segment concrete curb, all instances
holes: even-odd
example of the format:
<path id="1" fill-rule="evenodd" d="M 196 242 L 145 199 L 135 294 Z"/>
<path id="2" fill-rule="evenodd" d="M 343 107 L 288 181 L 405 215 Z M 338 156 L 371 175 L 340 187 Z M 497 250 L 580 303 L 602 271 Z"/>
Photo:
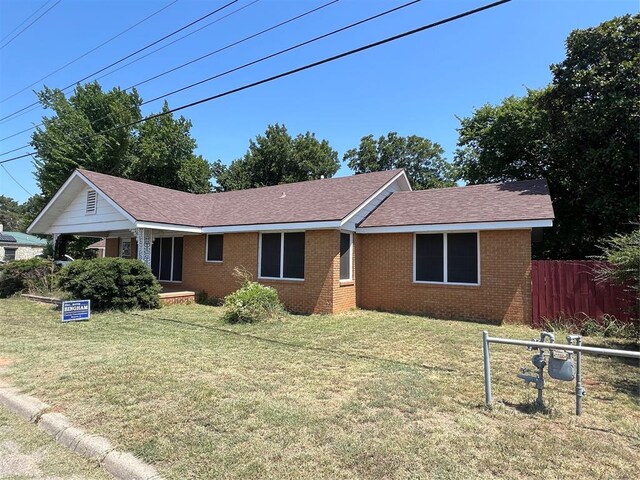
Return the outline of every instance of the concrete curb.
<path id="1" fill-rule="evenodd" d="M 106 438 L 90 434 L 81 429 L 74 427 L 65 415 L 53 412 L 47 413 L 52 407 L 34 397 L 22 394 L 16 389 L 5 384 L 0 384 L 0 404 L 5 406 L 9 410 L 35 424 L 42 430 L 53 437 L 55 441 L 74 452 L 98 463 L 116 478 L 122 480 L 162 480 L 161 476 L 154 467 L 140 460 L 130 453 L 117 451 Z"/>

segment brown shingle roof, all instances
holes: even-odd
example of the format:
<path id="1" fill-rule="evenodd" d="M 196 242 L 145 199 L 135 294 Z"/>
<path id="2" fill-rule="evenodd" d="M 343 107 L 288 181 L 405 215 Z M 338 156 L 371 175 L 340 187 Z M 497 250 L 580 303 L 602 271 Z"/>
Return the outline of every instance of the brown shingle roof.
<path id="1" fill-rule="evenodd" d="M 529 180 L 523 181 L 426 190 L 394 193 L 388 198 L 361 223 L 359 227 L 368 227 L 465 223 L 550 219 L 554 218 L 553 210 L 546 180 Z"/>
<path id="2" fill-rule="evenodd" d="M 194 226 L 198 227 L 341 220 L 402 171 L 396 170 L 279 185 L 238 191 L 196 195 L 84 170 L 78 171 L 138 221 L 143 221 Z"/>

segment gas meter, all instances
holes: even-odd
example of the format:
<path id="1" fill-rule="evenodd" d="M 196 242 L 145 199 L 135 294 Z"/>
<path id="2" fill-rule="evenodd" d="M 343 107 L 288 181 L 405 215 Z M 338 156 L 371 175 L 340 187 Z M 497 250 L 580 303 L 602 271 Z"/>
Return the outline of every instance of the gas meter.
<path id="1" fill-rule="evenodd" d="M 575 372 L 573 360 L 573 353 L 563 350 L 551 350 L 548 365 L 548 372 L 551 377 L 558 380 L 567 381 L 573 381 L 575 377 Z"/>

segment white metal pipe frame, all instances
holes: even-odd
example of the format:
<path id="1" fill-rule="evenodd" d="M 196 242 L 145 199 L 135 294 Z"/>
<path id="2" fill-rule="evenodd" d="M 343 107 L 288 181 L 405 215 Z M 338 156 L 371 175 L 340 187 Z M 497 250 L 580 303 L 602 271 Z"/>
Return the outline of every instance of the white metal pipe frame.
<path id="1" fill-rule="evenodd" d="M 544 342 L 544 336 L 547 335 L 553 338 L 553 334 L 543 333 L 541 337 L 543 341 L 528 341 L 505 338 L 494 337 L 490 337 L 488 331 L 484 330 L 483 336 L 484 373 L 486 406 L 492 407 L 492 397 L 489 344 L 491 343 L 512 345 L 526 347 L 531 350 L 539 350 L 544 361 L 544 350 L 555 350 L 567 352 L 576 352 L 578 355 L 578 362 L 576 394 L 576 414 L 580 416 L 581 410 L 581 397 L 585 394 L 581 384 L 581 359 L 580 357 L 582 353 L 589 354 L 631 358 L 640 360 L 640 352 L 636 351 L 611 349 L 595 347 L 591 347 L 579 345 L 580 340 L 576 346 L 570 343 L 565 344 L 552 342 Z M 538 385 L 539 393 L 539 399 L 541 399 L 541 392 L 544 382 L 540 376 Z M 573 337 L 580 337 L 578 336 L 568 336 L 568 340 Z M 533 380 L 527 378 L 526 381 Z"/>

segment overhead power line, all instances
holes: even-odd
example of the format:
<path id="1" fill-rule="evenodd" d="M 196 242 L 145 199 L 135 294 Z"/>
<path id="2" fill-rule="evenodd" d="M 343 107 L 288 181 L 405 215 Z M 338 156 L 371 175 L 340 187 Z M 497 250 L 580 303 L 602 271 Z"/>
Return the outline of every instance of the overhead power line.
<path id="1" fill-rule="evenodd" d="M 7 169 L 4 165 L 0 165 L 2 168 L 13 181 L 29 195 L 32 196 L 31 192 L 30 192 L 15 178 L 13 176 Z"/>
<path id="2" fill-rule="evenodd" d="M 251 83 L 177 107 L 125 124 L 116 126 L 101 132 L 97 132 L 93 135 L 108 133 L 121 128 L 127 128 L 143 122 L 151 120 L 199 105 L 268 83 L 353 55 L 431 29 L 499 6 L 508 3 L 513 0 L 500 0 L 495 2 L 460 13 L 384 39 L 311 63 Z M 33 154 L 33 152 L 0 161 L 1 164 L 29 156 Z"/>
<path id="3" fill-rule="evenodd" d="M 159 96 L 153 98 L 143 102 L 142 105 L 148 104 L 194 87 L 229 74 L 238 71 L 299 48 L 363 24 L 392 13 L 418 3 L 423 0 L 414 0 L 372 16 L 326 33 L 271 54 L 264 56 L 252 61 L 190 84 Z"/>
<path id="4" fill-rule="evenodd" d="M 37 17 L 30 23 L 21 30 L 8 41 L 1 46 L 0 45 L 0 50 L 4 49 L 6 47 L 10 44 L 17 38 L 25 31 L 35 23 L 47 13 L 61 2 L 61 0 L 57 0 L 54 4 Z"/>
<path id="5" fill-rule="evenodd" d="M 312 9 L 304 12 L 263 30 L 234 42 L 175 67 L 148 78 L 126 88 L 122 91 L 127 91 L 185 67 L 252 39 L 316 12 L 340 1 L 341 0 L 332 0 Z M 1 142 L 44 125 L 40 123 L 0 139 Z M 176 40 L 145 55 L 137 58 L 135 60 L 124 65 L 118 68 L 123 68 L 146 56 L 154 53 L 167 46 L 186 37 L 186 35 Z M 254 1 L 224 16 L 212 23 L 219 21 L 255 3 L 260 0 L 254 0 Z M 107 74 L 111 74 L 119 69 L 115 69 Z M 187 35 L 195 34 L 199 29 Z M 2 152 L 0 156 L 5 154 L 11 152 Z M 204 28 L 212 24 L 208 24 L 200 28 Z M 102 117 L 100 120 L 107 117 Z"/>
<path id="6" fill-rule="evenodd" d="M 0 44 L 1 44 L 8 38 L 17 30 L 28 21 L 41 10 L 47 6 L 47 5 L 53 1 L 54 0 L 47 0 L 46 2 L 39 7 L 24 20 L 19 24 L 12 30 L 3 37 L 0 40 Z"/>
<path id="7" fill-rule="evenodd" d="M 221 11 L 239 1 L 240 0 L 232 0 L 221 7 L 217 8 L 193 21 L 170 33 L 121 58 L 114 62 L 80 79 L 75 81 L 64 87 L 60 90 L 64 91 L 120 63 L 165 40 L 190 27 Z M 38 105 L 38 100 L 10 114 L 0 118 L 0 121 L 7 119 L 31 107 Z"/>
<path id="8" fill-rule="evenodd" d="M 174 0 L 122 31 L 96 46 L 70 61 L 53 71 L 30 84 L 18 91 L 0 100 L 0 104 L 8 100 L 25 91 L 75 63 L 90 54 L 101 48 L 116 39 L 133 29 L 160 13 L 175 4 L 179 0 Z"/>
<path id="9" fill-rule="evenodd" d="M 96 78 L 97 81 L 133 64 L 170 46 L 208 27 L 253 5 L 261 0 L 254 0 L 249 3 L 217 19 L 202 26 L 197 29 L 182 36 L 143 55 L 133 59 L 129 62 L 101 75 Z M 333 0 L 336 2 L 340 0 Z"/>

